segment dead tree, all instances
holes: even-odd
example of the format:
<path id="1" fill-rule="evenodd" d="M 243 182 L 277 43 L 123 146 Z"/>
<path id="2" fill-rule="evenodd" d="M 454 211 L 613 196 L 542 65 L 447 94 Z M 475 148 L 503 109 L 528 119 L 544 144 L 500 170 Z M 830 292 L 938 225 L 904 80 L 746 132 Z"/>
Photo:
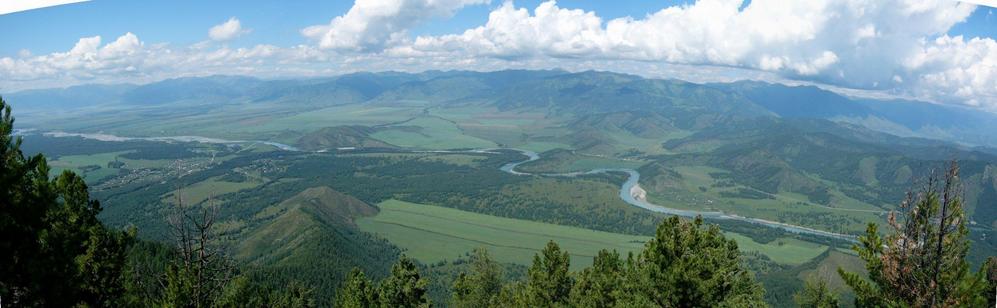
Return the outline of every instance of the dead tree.
<path id="1" fill-rule="evenodd" d="M 187 306 L 196 307 L 203 307 L 210 306 L 211 301 L 224 287 L 232 277 L 234 267 L 231 260 L 225 254 L 214 231 L 214 227 L 218 214 L 218 209 L 212 202 L 213 198 L 209 198 L 207 205 L 186 205 L 183 199 L 183 188 L 178 167 L 178 182 L 173 210 L 168 220 L 170 231 L 177 248 L 177 257 L 172 265 L 176 273 L 176 279 L 184 279 L 177 283 L 187 292 Z"/>

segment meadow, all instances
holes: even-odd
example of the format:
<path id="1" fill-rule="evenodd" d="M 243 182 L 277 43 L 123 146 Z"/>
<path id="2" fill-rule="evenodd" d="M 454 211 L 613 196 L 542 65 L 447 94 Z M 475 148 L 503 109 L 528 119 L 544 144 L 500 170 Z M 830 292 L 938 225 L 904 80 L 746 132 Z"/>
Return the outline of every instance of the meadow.
<path id="1" fill-rule="evenodd" d="M 548 241 L 553 240 L 572 256 L 572 269 L 576 270 L 591 265 L 593 256 L 601 249 L 615 250 L 624 255 L 630 252 L 639 252 L 651 237 L 620 234 L 533 221 L 500 217 L 463 211 L 455 209 L 388 199 L 378 205 L 381 211 L 375 216 L 361 219 L 356 222 L 361 231 L 377 234 L 403 249 L 404 253 L 425 263 L 433 263 L 445 260 L 453 260 L 476 248 L 486 248 L 500 262 L 527 265 L 531 264 L 533 255 L 540 251 Z M 828 247 L 790 238 L 781 238 L 766 244 L 758 243 L 743 235 L 727 232 L 725 236 L 737 241 L 741 250 L 760 252 L 779 264 L 794 265 L 803 264 L 824 252 Z"/>
<path id="2" fill-rule="evenodd" d="M 379 131 L 371 135 L 371 137 L 393 145 L 405 147 L 432 149 L 477 148 L 486 148 L 498 146 L 493 142 L 464 134 L 454 123 L 441 118 L 431 117 L 420 117 Z"/>
<path id="3" fill-rule="evenodd" d="M 736 233 L 729 232 L 725 232 L 725 237 L 736 240 L 740 250 L 746 252 L 759 252 L 768 257 L 773 261 L 780 264 L 791 265 L 799 265 L 813 259 L 821 254 L 829 248 L 826 246 L 808 242 L 793 238 L 780 238 L 765 244 L 756 242 L 750 238 Z"/>
<path id="4" fill-rule="evenodd" d="M 252 188 L 260 185 L 262 182 L 256 178 L 251 177 L 242 182 L 232 182 L 221 180 L 221 176 L 217 176 L 183 187 L 181 198 L 185 204 L 199 204 L 209 199 L 216 198 L 221 195 Z M 162 195 L 162 200 L 165 202 L 175 203 L 175 191 Z"/>
<path id="5" fill-rule="evenodd" d="M 474 213 L 449 208 L 392 200 L 388 200 L 378 204 L 381 213 L 373 217 L 357 220 L 360 230 L 380 235 L 403 249 L 404 253 L 425 263 L 433 263 L 444 260 L 453 260 L 478 247 L 486 248 L 500 262 L 528 265 L 532 262 L 532 257 L 544 247 L 548 241 L 554 240 L 572 256 L 572 269 L 580 269 L 591 265 L 592 259 L 600 249 L 618 250 L 623 254 L 640 250 L 649 237 L 626 235 L 524 220 L 506 218 Z"/>

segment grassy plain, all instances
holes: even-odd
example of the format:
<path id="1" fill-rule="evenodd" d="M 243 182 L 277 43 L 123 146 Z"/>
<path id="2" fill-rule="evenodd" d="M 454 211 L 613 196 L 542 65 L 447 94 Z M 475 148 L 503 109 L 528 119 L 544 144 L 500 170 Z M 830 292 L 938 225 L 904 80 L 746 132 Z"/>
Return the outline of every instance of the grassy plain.
<path id="1" fill-rule="evenodd" d="M 377 216 L 360 219 L 357 223 L 361 230 L 378 234 L 404 249 L 406 254 L 426 263 L 455 259 L 467 252 L 479 247 L 487 248 L 498 261 L 520 264 L 530 264 L 533 255 L 540 251 L 548 241 L 554 240 L 566 251 L 572 254 L 572 269 L 576 270 L 591 265 L 592 257 L 601 249 L 614 249 L 624 254 L 641 249 L 649 237 L 618 234 L 544 223 L 479 214 L 442 207 L 417 204 L 394 200 L 389 200 L 379 204 L 381 211 Z"/>
<path id="2" fill-rule="evenodd" d="M 848 291 L 848 287 L 838 274 L 836 269 L 842 268 L 849 272 L 860 273 L 864 275 L 867 273 L 864 262 L 858 257 L 852 254 L 851 250 L 847 251 L 831 250 L 827 257 L 817 264 L 816 268 L 800 272 L 798 279 L 805 280 L 815 276 L 826 280 L 831 288 L 839 292 Z"/>
<path id="3" fill-rule="evenodd" d="M 182 198 L 186 204 L 198 204 L 210 198 L 216 198 L 221 195 L 255 187 L 263 184 L 258 179 L 251 177 L 247 181 L 241 182 L 233 182 L 223 181 L 219 179 L 221 177 L 213 177 L 203 181 L 184 187 L 182 193 Z M 165 202 L 175 202 L 175 192 L 169 192 L 162 197 Z"/>
<path id="4" fill-rule="evenodd" d="M 362 231 L 378 234 L 405 250 L 405 254 L 427 263 L 454 259 L 476 248 L 485 247 L 498 261 L 527 265 L 532 262 L 532 258 L 548 241 L 553 240 L 572 256 L 572 269 L 576 270 L 591 265 L 592 257 L 601 249 L 615 249 L 624 255 L 630 252 L 639 252 L 649 237 L 620 234 L 525 220 L 506 218 L 469 212 L 449 208 L 391 200 L 378 204 L 381 211 L 377 216 L 359 219 L 356 223 Z M 803 264 L 824 252 L 828 247 L 789 238 L 781 238 L 766 244 L 757 243 L 745 236 L 729 232 L 724 235 L 737 241 L 742 251 L 758 251 L 780 264 L 796 265 Z"/>
<path id="5" fill-rule="evenodd" d="M 74 155 L 62 156 L 55 160 L 48 162 L 51 168 L 50 175 L 55 176 L 59 175 L 65 170 L 70 170 L 84 177 L 87 182 L 93 182 L 117 174 L 119 169 L 107 167 L 108 162 L 114 161 L 117 156 L 123 154 L 130 152 L 128 151 L 121 151 L 119 152 L 112 152 L 87 155 Z M 81 168 L 85 166 L 99 166 L 96 170 L 85 171 Z"/>
<path id="6" fill-rule="evenodd" d="M 434 149 L 473 148 L 484 148 L 498 146 L 493 142 L 464 134 L 454 123 L 444 119 L 433 117 L 420 117 L 391 128 L 386 128 L 371 135 L 371 137 L 393 145 L 408 147 Z"/>
<path id="7" fill-rule="evenodd" d="M 793 238 L 780 238 L 764 244 L 753 241 L 751 238 L 738 234 L 729 232 L 725 232 L 726 237 L 737 241 L 739 249 L 746 252 L 758 252 L 767 256 L 773 261 L 777 263 L 791 265 L 797 265 L 805 263 L 818 256 L 829 248 L 826 246 L 800 240 Z"/>

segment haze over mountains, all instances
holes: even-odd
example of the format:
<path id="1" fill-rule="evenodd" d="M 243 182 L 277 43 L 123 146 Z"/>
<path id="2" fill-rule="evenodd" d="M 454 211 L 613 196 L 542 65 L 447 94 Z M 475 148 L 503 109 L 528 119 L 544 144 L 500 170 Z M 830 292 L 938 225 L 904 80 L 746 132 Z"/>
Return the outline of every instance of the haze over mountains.
<path id="1" fill-rule="evenodd" d="M 379 73 L 358 73 L 319 79 L 265 80 L 248 77 L 220 76 L 171 79 L 148 84 L 85 85 L 59 89 L 30 90 L 5 94 L 23 113 L 22 124 L 51 120 L 31 117 L 32 112 L 55 112 L 66 116 L 119 110 L 125 112 L 137 109 L 155 116 L 169 118 L 183 111 L 165 112 L 159 109 L 183 106 L 214 109 L 224 105 L 242 104 L 246 108 L 271 108 L 275 113 L 357 103 L 382 104 L 399 100 L 422 100 L 445 104 L 465 104 L 470 101 L 489 104 L 503 109 L 555 107 L 559 110 L 604 112 L 623 111 L 663 113 L 678 121 L 690 121 L 697 117 L 688 113 L 700 109 L 734 117 L 773 116 L 784 118 L 814 118 L 854 125 L 902 137 L 917 137 L 949 141 L 968 146 L 997 146 L 997 119 L 996 114 L 959 107 L 906 100 L 887 100 L 849 97 L 812 86 L 790 86 L 753 81 L 742 81 L 731 83 L 696 84 L 675 80 L 645 79 L 637 76 L 593 71 L 576 73 L 556 71 L 500 71 L 494 72 L 432 71 L 416 74 L 391 72 Z M 696 126 L 687 122 L 678 124 L 687 127 Z"/>

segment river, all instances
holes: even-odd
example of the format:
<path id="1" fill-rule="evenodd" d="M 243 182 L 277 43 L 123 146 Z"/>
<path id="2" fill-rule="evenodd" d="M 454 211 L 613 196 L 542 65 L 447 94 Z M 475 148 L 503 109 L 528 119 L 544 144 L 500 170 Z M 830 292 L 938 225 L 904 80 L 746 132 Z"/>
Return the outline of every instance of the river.
<path id="1" fill-rule="evenodd" d="M 655 212 L 686 217 L 694 217 L 699 216 L 710 219 L 742 221 L 783 230 L 794 233 L 815 235 L 819 236 L 852 241 L 856 240 L 855 236 L 837 233 L 800 226 L 756 218 L 751 218 L 733 214 L 727 214 L 721 211 L 701 211 L 670 208 L 648 202 L 646 198 L 646 191 L 639 184 L 640 173 L 636 170 L 625 168 L 603 168 L 582 172 L 560 173 L 528 173 L 515 170 L 519 165 L 540 159 L 539 154 L 533 151 L 511 148 L 527 156 L 526 160 L 506 164 L 500 167 L 500 170 L 516 175 L 532 175 L 562 177 L 570 177 L 611 172 L 620 172 L 629 174 L 627 179 L 621 186 L 619 193 L 620 198 L 625 202 L 631 205 Z"/>
<path id="2" fill-rule="evenodd" d="M 710 219 L 742 221 L 783 230 L 794 233 L 815 235 L 819 236 L 852 241 L 856 240 L 855 236 L 837 233 L 784 223 L 726 213 L 719 211 L 701 211 L 670 208 L 648 202 L 646 198 L 646 192 L 639 184 L 640 174 L 637 170 L 626 168 L 600 168 L 581 172 L 559 173 L 532 173 L 517 171 L 516 166 L 541 159 L 540 154 L 533 151 L 513 148 L 503 148 L 501 149 L 444 150 L 414 150 L 410 152 L 419 153 L 494 153 L 498 150 L 509 150 L 518 151 L 528 158 L 521 161 L 508 163 L 500 167 L 500 170 L 515 175 L 524 176 L 571 177 L 612 172 L 620 172 L 629 174 L 627 179 L 621 186 L 619 193 L 620 198 L 625 202 L 631 205 L 655 212 L 686 217 L 694 217 L 699 216 Z M 77 137 L 105 141 L 131 141 L 135 140 L 165 142 L 192 142 L 222 144 L 267 144 L 286 151 L 301 152 L 299 148 L 290 145 L 269 141 L 247 140 L 233 140 L 196 136 L 135 137 L 124 137 L 107 134 L 97 134 L 54 132 L 47 132 L 43 135 L 57 137 Z"/>
<path id="3" fill-rule="evenodd" d="M 296 147 L 289 145 L 270 141 L 248 140 L 232 140 L 199 136 L 174 136 L 152 137 L 124 137 L 115 135 L 99 133 L 73 133 L 58 131 L 42 133 L 46 136 L 57 137 L 78 137 L 88 139 L 111 142 L 134 141 L 171 142 L 194 142 L 212 144 L 264 144 L 273 146 L 286 151 L 302 151 Z"/>

